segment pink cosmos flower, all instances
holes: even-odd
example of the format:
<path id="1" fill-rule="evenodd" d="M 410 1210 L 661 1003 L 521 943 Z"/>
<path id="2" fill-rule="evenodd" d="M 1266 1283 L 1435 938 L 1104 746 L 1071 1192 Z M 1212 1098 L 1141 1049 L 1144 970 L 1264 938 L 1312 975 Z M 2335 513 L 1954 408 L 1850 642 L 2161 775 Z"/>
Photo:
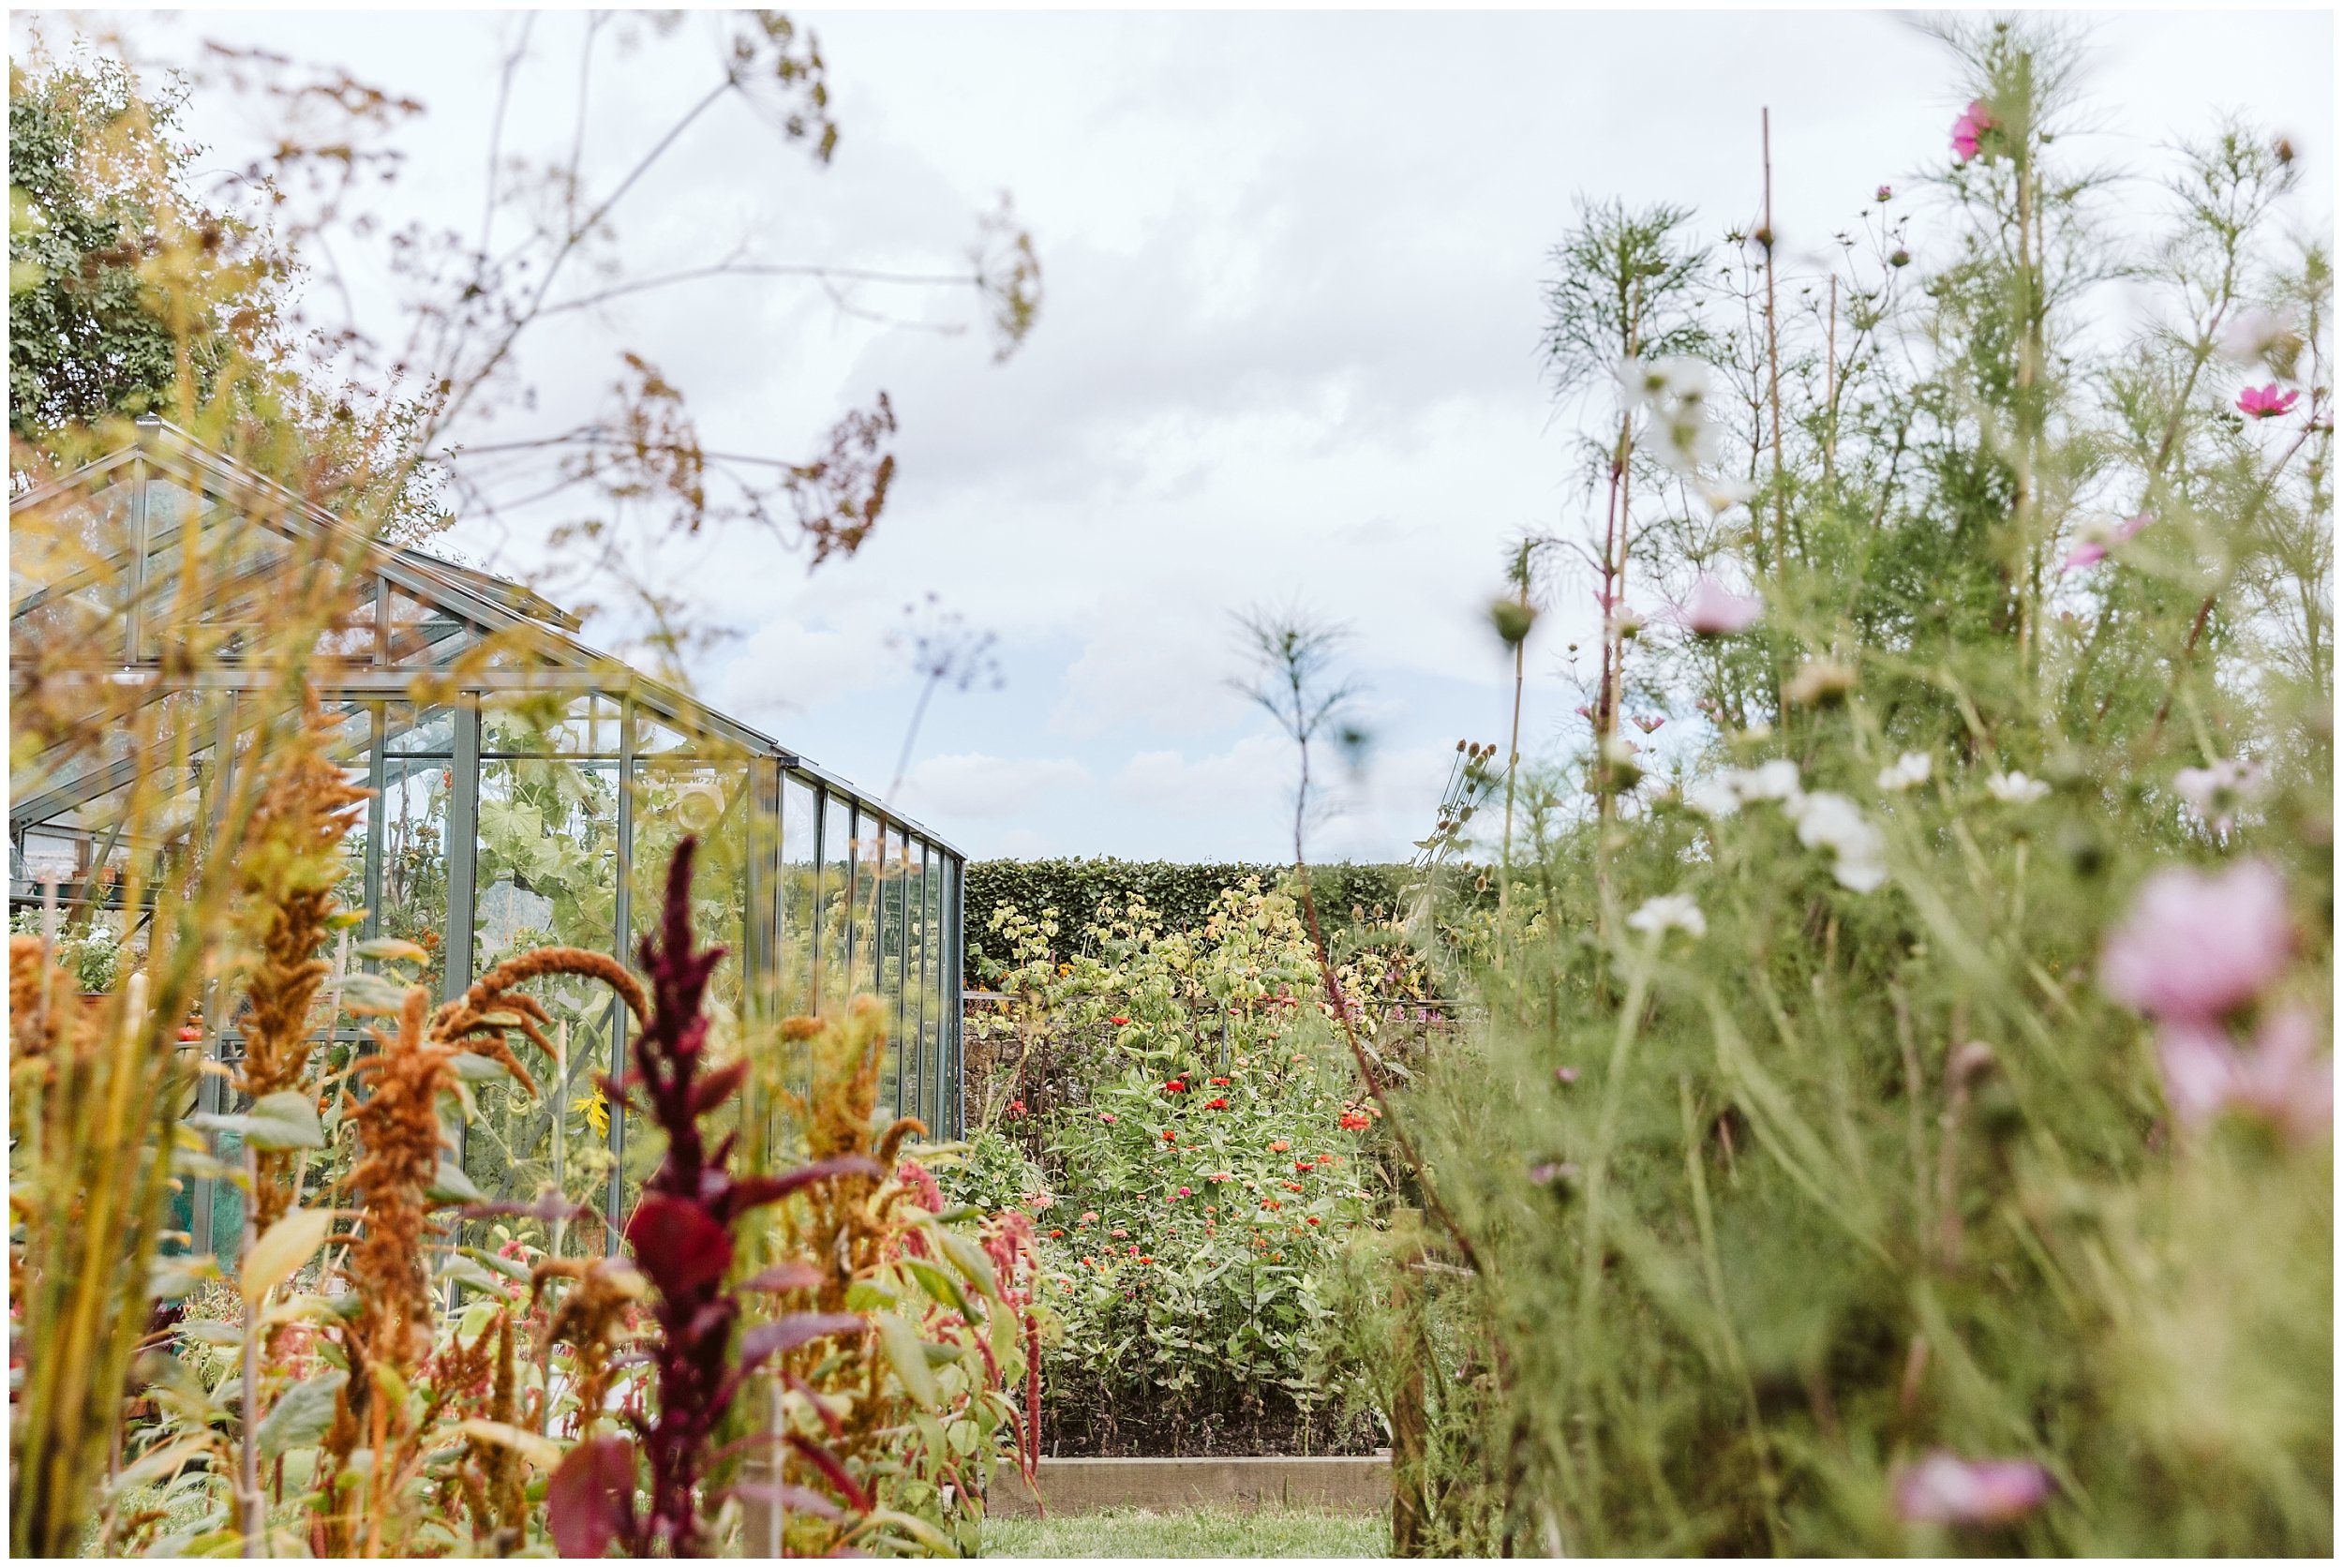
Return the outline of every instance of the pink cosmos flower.
<path id="1" fill-rule="evenodd" d="M 1634 715 L 1631 721 L 1647 735 L 1655 731 L 1665 723 L 1664 717 L 1653 715 Z"/>
<path id="2" fill-rule="evenodd" d="M 1993 127 L 1994 122 L 1985 111 L 1980 101 L 1973 100 L 1955 123 L 1952 132 L 1951 142 L 1960 161 L 1964 164 L 1977 157 L 1980 149 L 1980 138 L 1985 131 Z"/>
<path id="3" fill-rule="evenodd" d="M 1917 1465 L 1900 1470 L 1893 1482 L 1896 1513 L 1907 1523 L 1959 1524 L 2007 1522 L 2029 1512 L 2046 1500 L 2052 1486 L 2044 1468 L 2029 1460 L 1965 1460 L 1940 1449 Z"/>
<path id="4" fill-rule="evenodd" d="M 1582 704 L 1575 707 L 1574 711 L 1578 716 L 1591 720 L 1593 715 L 1591 709 L 1589 705 Z"/>
<path id="5" fill-rule="evenodd" d="M 2291 411 L 2301 395 L 2295 391 L 2281 392 L 2276 382 L 2259 388 L 2248 387 L 2241 392 L 2237 401 L 2238 410 L 2250 418 L 2264 419 L 2281 416 Z"/>
<path id="6" fill-rule="evenodd" d="M 1875 194 L 1875 201 L 1881 203 L 1885 203 L 1890 201 L 1893 193 L 1890 186 L 1884 184 L 1877 187 Z"/>
<path id="7" fill-rule="evenodd" d="M 2112 546 L 2133 537 L 2155 521 L 2153 515 L 2144 514 L 2094 529 L 2086 528 L 2082 542 L 2062 560 L 2061 573 L 2067 573 L 2094 564 L 2106 558 Z"/>
<path id="8" fill-rule="evenodd" d="M 2234 824 L 2237 810 L 2261 795 L 2266 784 L 2266 770 L 2252 759 L 2222 759 L 2204 769 L 2181 769 L 2175 776 L 2174 786 L 2195 814 L 2217 833 L 2227 833 Z"/>
<path id="9" fill-rule="evenodd" d="M 2201 1127 L 2230 1108 L 2264 1120 L 2299 1142 L 2332 1131 L 2333 1062 L 2316 1052 L 2321 1032 L 2316 1016 L 2298 1006 L 2277 1011 L 2264 1021 L 2248 1049 L 2240 1050 L 2218 1024 L 2199 1021 L 2169 1023 L 2159 1033 L 2157 1052 L 2167 1099 L 2175 1116 L 2186 1127 Z"/>
<path id="10" fill-rule="evenodd" d="M 1695 635 L 1706 637 L 1736 635 L 1751 629 L 1763 616 L 1762 599 L 1732 593 L 1711 577 L 1702 576 L 1679 616 L 1679 622 Z"/>
<path id="11" fill-rule="evenodd" d="M 2100 985 L 2114 999 L 2167 1023 L 2201 1023 L 2219 1018 L 2256 996 L 2283 968 L 2293 942 L 2285 886 L 2278 873 L 2264 860 L 2251 859 L 2213 875 L 2181 868 L 2156 873 L 2141 889 L 2124 923 L 2105 939 L 2099 968 Z"/>

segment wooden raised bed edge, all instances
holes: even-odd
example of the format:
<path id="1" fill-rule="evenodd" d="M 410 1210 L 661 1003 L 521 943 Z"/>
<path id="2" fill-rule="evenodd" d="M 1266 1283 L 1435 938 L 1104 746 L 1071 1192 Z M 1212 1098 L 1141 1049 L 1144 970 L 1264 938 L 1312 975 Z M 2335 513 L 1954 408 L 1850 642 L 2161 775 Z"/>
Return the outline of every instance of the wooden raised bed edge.
<path id="1" fill-rule="evenodd" d="M 1084 1514 L 1121 1506 L 1173 1511 L 1203 1506 L 1255 1508 L 1269 1505 L 1318 1508 L 1354 1514 L 1381 1514 L 1392 1500 L 1389 1454 L 1351 1456 L 1273 1456 L 1082 1458 L 1043 1457 L 1038 1466 L 1040 1496 L 1050 1514 Z M 988 1514 L 994 1517 L 1032 1517 L 1037 1513 L 1033 1493 L 1014 1469 L 1005 1467 L 995 1473 L 988 1501 Z"/>

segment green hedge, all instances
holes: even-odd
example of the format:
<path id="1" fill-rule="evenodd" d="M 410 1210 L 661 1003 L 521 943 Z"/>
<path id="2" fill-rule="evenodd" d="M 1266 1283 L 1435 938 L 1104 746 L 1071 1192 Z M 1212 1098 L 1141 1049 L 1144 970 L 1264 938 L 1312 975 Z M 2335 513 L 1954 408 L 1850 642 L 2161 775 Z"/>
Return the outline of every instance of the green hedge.
<path id="1" fill-rule="evenodd" d="M 1267 888 L 1291 874 L 1291 866 L 1234 863 L 1185 863 L 1075 858 L 1046 859 L 996 859 L 967 862 L 964 901 L 968 943 L 967 985 L 980 987 L 976 967 L 992 909 L 1005 901 L 1029 912 L 1055 906 L 1070 932 L 1088 919 L 1103 898 L 1121 903 L 1137 893 L 1173 929 L 1199 926 L 1222 891 L 1257 875 Z M 1404 865 L 1340 862 L 1312 867 L 1313 889 L 1329 934 L 1352 923 L 1354 908 L 1371 918 L 1379 912 L 1388 917 L 1411 872 Z"/>

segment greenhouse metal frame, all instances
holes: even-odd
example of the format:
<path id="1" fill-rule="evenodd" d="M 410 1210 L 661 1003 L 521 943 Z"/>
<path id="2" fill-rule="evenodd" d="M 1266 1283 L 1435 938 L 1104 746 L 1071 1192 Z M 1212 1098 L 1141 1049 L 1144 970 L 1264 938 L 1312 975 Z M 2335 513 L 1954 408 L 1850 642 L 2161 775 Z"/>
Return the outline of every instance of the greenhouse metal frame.
<path id="1" fill-rule="evenodd" d="M 320 644 L 312 683 L 336 730 L 336 757 L 373 792 L 351 847 L 342 903 L 365 911 L 362 937 L 410 936 L 431 955 L 424 976 L 444 998 L 460 994 L 491 963 L 547 941 L 612 952 L 624 963 L 658 908 L 668 849 L 688 830 L 703 843 L 694 904 L 702 942 L 722 941 L 739 959 L 719 971 L 717 1008 L 743 1020 L 835 1008 L 849 992 L 880 994 L 892 1020 L 878 1114 L 919 1116 L 938 1137 L 960 1134 L 963 854 L 954 846 L 773 739 L 577 640 L 578 621 L 522 585 L 417 550 L 366 542 L 342 521 L 166 423 L 148 419 L 121 449 L 11 500 L 11 523 L 38 508 L 67 512 L 99 564 L 40 580 L 11 554 L 11 665 L 16 683 L 53 615 L 103 615 L 119 642 L 120 679 L 236 699 L 265 678 L 226 657 L 191 672 L 168 671 L 151 585 L 191 522 L 201 538 L 235 541 L 234 570 L 204 617 L 215 635 L 255 608 L 298 539 L 337 535 L 357 567 L 357 614 Z M 11 911 L 38 905 L 49 889 L 86 906 L 105 904 L 101 865 L 136 848 L 109 842 L 106 804 L 139 770 L 141 758 L 101 754 L 69 769 L 44 755 L 12 769 L 9 825 Z M 614 1000 L 584 994 L 549 998 L 564 1032 L 581 1032 L 549 1116 L 606 1122 L 613 1216 L 644 1154 L 627 1147 L 627 1119 L 593 1103 L 592 1072 L 620 1067 L 626 1018 Z M 205 1007 L 205 1051 L 219 1061 L 240 1054 L 234 1022 Z M 210 1250 L 214 1202 L 199 1194 L 188 1215 L 195 1251 Z M 496 1175 L 495 1152 L 467 1145 L 463 1162 L 474 1178 Z M 204 1074 L 201 1099 L 216 1108 L 220 1078 Z M 420 675 L 434 686 L 427 708 L 411 699 Z"/>

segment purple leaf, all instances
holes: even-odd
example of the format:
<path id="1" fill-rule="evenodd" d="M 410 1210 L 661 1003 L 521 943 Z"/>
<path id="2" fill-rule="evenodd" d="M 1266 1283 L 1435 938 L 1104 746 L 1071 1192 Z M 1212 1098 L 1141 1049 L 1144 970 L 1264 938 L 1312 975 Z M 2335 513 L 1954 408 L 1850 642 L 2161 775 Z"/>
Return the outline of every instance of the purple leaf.
<path id="1" fill-rule="evenodd" d="M 843 1518 L 843 1511 L 832 1501 L 811 1489 L 792 1484 L 747 1483 L 732 1487 L 733 1495 L 774 1503 L 786 1510 L 812 1514 L 828 1520 Z"/>
<path id="2" fill-rule="evenodd" d="M 749 1070 L 748 1064 L 744 1060 L 718 1069 L 703 1077 L 694 1088 L 692 1110 L 694 1115 L 704 1115 L 721 1105 L 734 1094 Z"/>
<path id="3" fill-rule="evenodd" d="M 506 1216 L 533 1218 L 547 1222 L 558 1220 L 577 1221 L 601 1218 L 600 1213 L 589 1205 L 571 1202 L 548 1189 L 529 1202 L 504 1200 L 495 1200 L 464 1206 L 455 1212 L 463 1218 L 482 1218 Z"/>
<path id="4" fill-rule="evenodd" d="M 886 1175 L 884 1167 L 862 1156 L 844 1156 L 802 1166 L 777 1176 L 751 1176 L 735 1183 L 724 1203 L 728 1217 L 781 1199 L 815 1183 L 848 1174 L 861 1174 L 877 1178 Z"/>
<path id="5" fill-rule="evenodd" d="M 792 1432 L 787 1439 L 789 1444 L 818 1470 L 857 1512 L 868 1513 L 875 1506 L 871 1496 L 853 1477 L 839 1458 L 828 1448 Z"/>
<path id="6" fill-rule="evenodd" d="M 826 1277 L 825 1272 L 813 1263 L 799 1260 L 791 1260 L 768 1268 L 743 1282 L 739 1289 L 754 1292 L 777 1292 L 817 1287 Z"/>
<path id="7" fill-rule="evenodd" d="M 572 1449 L 549 1477 L 546 1492 L 548 1526 L 560 1552 L 564 1558 L 601 1558 L 615 1539 L 631 1541 L 635 1531 L 634 1502 L 635 1466 L 634 1444 L 619 1437 L 583 1441 Z"/>
<path id="8" fill-rule="evenodd" d="M 643 1196 L 627 1223 L 625 1236 L 639 1264 L 666 1299 L 718 1282 L 731 1266 L 735 1247 L 728 1231 L 702 1206 L 686 1201 L 654 1193 Z"/>
<path id="9" fill-rule="evenodd" d="M 774 1322 L 750 1327 L 740 1338 L 739 1370 L 745 1374 L 774 1354 L 784 1352 L 821 1337 L 836 1335 L 866 1332 L 870 1325 L 856 1313 L 789 1313 Z"/>

